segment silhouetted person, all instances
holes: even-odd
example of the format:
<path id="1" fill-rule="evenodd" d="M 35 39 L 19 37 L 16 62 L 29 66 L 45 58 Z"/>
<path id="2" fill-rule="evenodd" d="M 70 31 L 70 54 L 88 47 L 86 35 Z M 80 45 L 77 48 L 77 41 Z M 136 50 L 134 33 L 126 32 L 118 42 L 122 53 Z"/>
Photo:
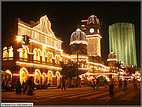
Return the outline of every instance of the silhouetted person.
<path id="1" fill-rule="evenodd" d="M 91 79 L 93 80 L 93 90 L 95 90 L 95 85 L 96 87 L 95 80 L 96 79 Z"/>
<path id="2" fill-rule="evenodd" d="M 33 77 L 30 77 L 27 82 L 27 95 L 33 95 L 34 86 Z"/>
<path id="3" fill-rule="evenodd" d="M 14 90 L 14 83 L 12 78 L 11 85 L 11 92 L 15 91 Z"/>
<path id="4" fill-rule="evenodd" d="M 27 90 L 27 83 L 23 81 L 23 85 L 22 83 L 23 89 L 23 94 L 25 94 Z"/>
<path id="5" fill-rule="evenodd" d="M 119 82 L 119 88 L 122 88 L 122 79 L 120 79 Z"/>
<path id="6" fill-rule="evenodd" d="M 133 80 L 134 89 L 138 88 L 137 87 L 137 82 L 135 78 Z"/>
<path id="7" fill-rule="evenodd" d="M 2 89 L 6 88 L 5 87 L 5 82 L 3 78 L 2 83 Z"/>
<path id="8" fill-rule="evenodd" d="M 16 94 L 21 94 L 21 86 L 20 79 L 18 77 L 16 84 Z"/>
<path id="9" fill-rule="evenodd" d="M 109 80 L 110 78 L 109 85 L 109 93 L 111 98 L 113 98 L 113 94 L 114 82 L 114 78 L 113 80 L 112 75 L 109 75 Z"/>
<path id="10" fill-rule="evenodd" d="M 99 88 L 99 79 L 97 77 L 96 82 L 96 90 L 100 89 Z"/>
<path id="11" fill-rule="evenodd" d="M 105 88 L 106 88 L 107 82 L 106 78 L 104 81 Z"/>
<path id="12" fill-rule="evenodd" d="M 124 88 L 123 86 L 124 92 L 127 88 L 127 82 L 125 78 L 124 81 Z"/>
<path id="13" fill-rule="evenodd" d="M 62 77 L 62 91 L 64 87 L 64 90 L 66 90 L 64 77 Z"/>

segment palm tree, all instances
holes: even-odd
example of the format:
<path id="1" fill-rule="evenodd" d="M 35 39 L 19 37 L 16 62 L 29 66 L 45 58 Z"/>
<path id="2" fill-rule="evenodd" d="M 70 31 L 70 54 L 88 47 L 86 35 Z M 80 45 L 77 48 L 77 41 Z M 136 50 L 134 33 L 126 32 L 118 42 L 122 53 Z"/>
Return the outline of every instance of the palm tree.
<path id="1" fill-rule="evenodd" d="M 87 54 L 87 52 L 86 45 L 85 45 L 81 43 L 82 44 L 75 44 L 71 45 L 71 54 L 77 54 L 77 66 L 76 64 L 77 68 L 77 76 L 76 74 L 77 78 L 77 88 L 78 86 L 78 58 L 79 54 Z"/>

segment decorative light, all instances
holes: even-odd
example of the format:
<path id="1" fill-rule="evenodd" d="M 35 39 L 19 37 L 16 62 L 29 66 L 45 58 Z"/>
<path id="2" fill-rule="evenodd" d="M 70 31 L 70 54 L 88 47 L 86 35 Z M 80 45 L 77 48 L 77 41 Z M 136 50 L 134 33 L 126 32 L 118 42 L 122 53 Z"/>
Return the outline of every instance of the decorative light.
<path id="1" fill-rule="evenodd" d="M 89 39 L 89 37 L 96 37 L 103 38 L 98 34 L 95 34 L 91 35 L 86 35 L 87 39 Z"/>
<path id="2" fill-rule="evenodd" d="M 16 36 L 17 40 L 16 38 L 17 42 L 21 42 L 23 38 L 22 36 Z"/>
<path id="3" fill-rule="evenodd" d="M 35 67 L 33 66 L 38 67 L 42 67 L 50 69 L 61 70 L 63 68 L 53 66 L 41 65 L 40 64 L 28 63 L 16 61 L 17 64 L 20 65 L 27 65 L 25 66 L 32 67 L 30 66 Z"/>
<path id="4" fill-rule="evenodd" d="M 107 59 L 107 61 L 117 61 L 117 59 Z"/>
<path id="5" fill-rule="evenodd" d="M 33 40 L 30 39 L 30 42 L 36 43 L 42 45 L 42 46 L 46 46 L 53 49 L 60 51 L 64 51 L 61 49 L 59 49 L 56 47 L 51 46 L 44 43 L 43 43 Z"/>
<path id="6" fill-rule="evenodd" d="M 85 41 L 81 40 L 76 40 L 78 41 L 72 41 L 70 44 L 70 45 L 75 44 L 83 44 L 87 45 L 89 44 Z"/>

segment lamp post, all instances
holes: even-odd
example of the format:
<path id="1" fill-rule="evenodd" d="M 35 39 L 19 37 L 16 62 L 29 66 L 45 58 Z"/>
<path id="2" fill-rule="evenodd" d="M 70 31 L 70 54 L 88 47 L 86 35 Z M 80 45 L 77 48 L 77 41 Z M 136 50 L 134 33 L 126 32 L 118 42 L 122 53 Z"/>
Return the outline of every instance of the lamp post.
<path id="1" fill-rule="evenodd" d="M 77 88 L 78 86 L 78 48 L 77 50 Z"/>

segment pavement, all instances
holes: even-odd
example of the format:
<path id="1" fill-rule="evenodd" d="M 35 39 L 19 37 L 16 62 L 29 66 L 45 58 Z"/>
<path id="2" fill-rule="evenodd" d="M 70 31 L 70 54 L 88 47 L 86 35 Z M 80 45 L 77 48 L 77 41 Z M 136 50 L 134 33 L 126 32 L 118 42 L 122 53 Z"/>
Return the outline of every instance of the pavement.
<path id="1" fill-rule="evenodd" d="M 133 84 L 128 84 L 128 89 L 125 91 L 118 87 L 118 85 L 114 87 L 114 96 L 112 100 L 109 96 L 109 89 L 107 85 L 106 89 L 104 86 L 100 86 L 98 90 L 94 90 L 90 87 L 72 88 L 67 88 L 67 90 L 65 91 L 60 90 L 62 89 L 56 89 L 55 87 L 51 87 L 47 89 L 44 89 L 34 90 L 34 95 L 30 96 L 25 95 L 21 94 L 22 95 L 16 94 L 14 93 L 16 92 L 2 92 L 2 102 L 8 103 L 12 102 L 13 103 L 32 103 L 35 105 L 128 105 L 126 106 L 131 105 L 140 106 L 140 84 L 138 84 L 138 88 L 134 90 L 133 88 Z"/>

